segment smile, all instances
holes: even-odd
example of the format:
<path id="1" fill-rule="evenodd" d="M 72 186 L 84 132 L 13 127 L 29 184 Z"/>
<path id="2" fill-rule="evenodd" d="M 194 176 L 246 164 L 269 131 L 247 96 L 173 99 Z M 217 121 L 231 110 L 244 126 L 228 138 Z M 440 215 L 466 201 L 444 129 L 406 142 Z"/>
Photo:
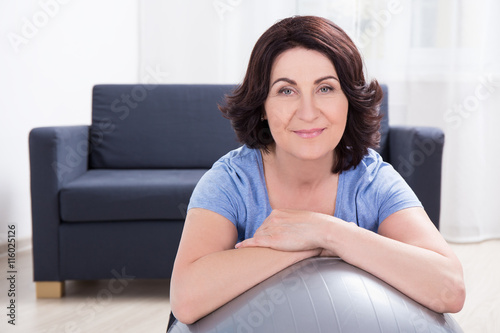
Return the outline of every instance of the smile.
<path id="1" fill-rule="evenodd" d="M 314 128 L 316 129 L 302 130 L 293 131 L 293 132 L 302 138 L 308 139 L 309 138 L 314 138 L 320 135 L 325 129 L 326 128 Z"/>

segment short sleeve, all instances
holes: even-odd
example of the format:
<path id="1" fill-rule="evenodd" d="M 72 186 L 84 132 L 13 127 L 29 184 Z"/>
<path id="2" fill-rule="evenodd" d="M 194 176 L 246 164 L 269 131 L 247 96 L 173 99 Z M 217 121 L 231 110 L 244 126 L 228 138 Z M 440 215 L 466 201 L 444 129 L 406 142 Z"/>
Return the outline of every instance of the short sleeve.
<path id="1" fill-rule="evenodd" d="M 192 208 L 203 208 L 219 214 L 225 217 L 236 226 L 239 241 L 252 237 L 255 232 L 271 211 L 267 195 L 260 151 L 243 146 L 232 151 L 222 157 L 205 173 L 196 186 L 193 192 L 188 206 L 188 210 Z"/>
<path id="2" fill-rule="evenodd" d="M 370 149 L 368 154 L 357 167 L 346 172 L 339 182 L 340 199 L 336 211 L 335 216 L 350 222 L 356 222 L 359 226 L 372 231 L 377 232 L 379 226 L 387 217 L 396 212 L 407 208 L 416 207 L 421 207 L 422 205 L 413 191 L 397 171 L 389 164 L 383 161 L 379 154 Z"/>
<path id="3" fill-rule="evenodd" d="M 382 163 L 378 170 L 376 179 L 373 183 L 374 197 L 377 204 L 378 216 L 378 225 L 393 213 L 407 208 L 416 207 L 421 207 L 422 205 L 414 192 L 398 172 L 390 164 Z"/>
<path id="4" fill-rule="evenodd" d="M 196 186 L 191 196 L 190 201 L 188 206 L 188 210 L 192 208 L 201 208 L 209 210 L 219 214 L 225 217 L 229 220 L 236 226 L 241 217 L 241 203 L 239 199 L 237 186 L 234 182 L 231 176 L 231 170 L 224 164 L 220 163 L 216 163 L 211 169 L 204 174 Z"/>

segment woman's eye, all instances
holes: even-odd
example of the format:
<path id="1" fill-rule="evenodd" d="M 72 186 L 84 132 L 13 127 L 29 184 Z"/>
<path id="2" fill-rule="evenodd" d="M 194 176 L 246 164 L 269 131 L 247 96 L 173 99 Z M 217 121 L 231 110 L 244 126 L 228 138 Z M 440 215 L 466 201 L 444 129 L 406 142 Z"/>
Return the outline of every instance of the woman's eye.
<path id="1" fill-rule="evenodd" d="M 286 88 L 282 89 L 281 88 L 280 93 L 286 95 L 290 95 L 294 92 L 290 89 Z"/>
<path id="2" fill-rule="evenodd" d="M 332 89 L 332 88 L 327 86 L 323 86 L 325 87 L 321 87 L 320 90 L 321 93 L 327 93 L 333 90 Z"/>

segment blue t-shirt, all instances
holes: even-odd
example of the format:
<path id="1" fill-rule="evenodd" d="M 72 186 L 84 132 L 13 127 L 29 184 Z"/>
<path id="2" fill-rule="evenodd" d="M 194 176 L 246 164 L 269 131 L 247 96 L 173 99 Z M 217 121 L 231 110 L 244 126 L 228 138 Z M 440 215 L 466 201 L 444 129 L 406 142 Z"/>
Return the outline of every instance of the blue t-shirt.
<path id="1" fill-rule="evenodd" d="M 255 232 L 272 211 L 269 201 L 263 168 L 261 151 L 243 146 L 230 152 L 218 160 L 204 175 L 198 183 L 191 197 L 188 209 L 195 208 L 203 208 L 222 215 L 232 222 L 237 228 L 239 241 L 253 237 Z M 381 222 L 390 215 L 400 210 L 422 205 L 409 186 L 390 164 L 384 162 L 379 154 L 370 148 L 368 153 L 357 167 L 341 172 L 339 177 L 334 216 L 348 222 L 355 222 L 361 227 L 376 232 Z"/>

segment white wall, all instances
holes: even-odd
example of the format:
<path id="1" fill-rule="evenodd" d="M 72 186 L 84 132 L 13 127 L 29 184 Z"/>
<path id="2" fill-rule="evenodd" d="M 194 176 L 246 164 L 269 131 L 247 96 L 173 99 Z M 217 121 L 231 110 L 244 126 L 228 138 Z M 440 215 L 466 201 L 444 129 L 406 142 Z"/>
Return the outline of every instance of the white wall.
<path id="1" fill-rule="evenodd" d="M 17 224 L 19 239 L 31 237 L 31 217 L 29 175 L 28 134 L 32 128 L 42 126 L 90 124 L 91 116 L 91 88 L 95 83 L 138 83 L 138 0 L 78 1 L 58 0 L 0 1 L 0 151 L 1 155 L 0 172 L 0 243 L 6 242 L 7 224 Z"/>
<path id="2" fill-rule="evenodd" d="M 157 65 L 164 74 L 158 81 L 162 83 L 238 83 L 243 80 L 250 55 L 255 43 L 262 33 L 278 20 L 297 14 L 294 1 L 284 0 L 208 0 L 168 1 L 154 0 L 140 2 L 141 19 L 140 70 L 140 79 L 146 78 L 149 69 Z"/>

